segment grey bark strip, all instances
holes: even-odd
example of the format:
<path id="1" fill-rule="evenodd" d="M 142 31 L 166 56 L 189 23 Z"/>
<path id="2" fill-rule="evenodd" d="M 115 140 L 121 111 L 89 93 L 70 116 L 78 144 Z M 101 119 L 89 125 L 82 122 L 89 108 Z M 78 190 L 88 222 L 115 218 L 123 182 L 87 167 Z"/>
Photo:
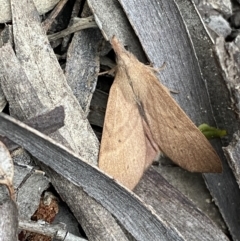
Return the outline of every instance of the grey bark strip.
<path id="1" fill-rule="evenodd" d="M 50 134 L 56 131 L 63 126 L 64 126 L 64 110 L 62 106 L 59 106 L 48 112 L 30 119 L 24 122 L 24 123 L 45 134 Z M 18 147 L 20 147 L 18 145 L 7 138 L 5 137 L 1 137 L 0 135 L 0 141 L 1 141 L 5 144 L 9 151 L 12 151 Z"/>
<path id="2" fill-rule="evenodd" d="M 125 15 L 122 8 L 117 0 L 87 0 L 88 4 L 94 15 L 95 21 L 97 24 L 103 35 L 106 40 L 110 40 L 114 34 L 116 35 L 121 43 L 128 46 L 128 50 L 138 57 L 138 59 L 142 61 L 146 61 L 146 58 L 139 44 L 139 42 L 134 32 L 133 32 L 128 20 Z"/>
<path id="3" fill-rule="evenodd" d="M 75 33 L 73 37 L 67 53 L 67 60 L 66 64 L 65 73 L 66 79 L 73 92 L 85 113 L 89 113 L 89 108 L 91 101 L 93 93 L 97 84 L 98 75 L 100 67 L 99 53 L 99 49 L 102 41 L 102 36 L 98 28 L 93 29 L 88 29 L 80 31 Z"/>
<path id="4" fill-rule="evenodd" d="M 75 185 L 82 188 L 88 195 L 92 197 L 104 206 L 112 215 L 116 217 L 126 230 L 130 232 L 135 239 L 141 241 L 157 240 L 182 241 L 183 239 L 174 229 L 170 228 L 168 224 L 159 218 L 151 207 L 146 207 L 138 197 L 118 184 L 112 179 L 104 174 L 97 168 L 89 164 L 70 151 L 69 151 L 63 146 L 58 144 L 46 136 L 18 121 L 2 113 L 0 115 L 0 134 L 6 136 L 25 148 L 27 150 L 40 161 L 51 168 L 57 173 Z"/>
<path id="5" fill-rule="evenodd" d="M 17 241 L 18 215 L 18 209 L 15 200 L 15 191 L 13 185 L 13 175 L 14 171 L 12 158 L 9 152 L 2 142 L 0 142 L 0 218 L 0 241 L 10 240 L 13 241 Z"/>
<path id="6" fill-rule="evenodd" d="M 235 114 L 239 112 L 238 106 L 231 102 L 235 99 L 238 104 L 239 96 L 235 94 L 238 92 L 233 83 L 239 83 L 239 71 L 238 64 L 234 61 L 234 57 L 239 55 L 236 54 L 237 46 L 235 43 L 237 39 L 233 42 L 227 42 L 224 46 L 224 41 L 222 38 L 218 38 L 214 44 L 206 29 L 202 23 L 202 19 L 197 11 L 194 3 L 190 0 L 175 0 L 180 10 L 186 24 L 194 46 L 203 77 L 206 81 L 212 108 L 217 125 L 219 127 L 227 130 L 228 134 L 222 141 L 224 146 L 228 145 L 235 133 L 240 128 L 239 117 Z M 229 228 L 234 240 L 238 240 L 240 236 L 238 218 L 240 213 L 239 202 L 240 198 L 237 186 L 231 171 L 227 167 L 224 174 L 221 178 L 222 180 L 220 184 L 222 190 L 219 194 L 215 185 L 219 180 L 212 181 L 210 178 L 215 179 L 215 177 L 207 177 L 207 185 L 214 183 L 209 189 L 215 190 L 214 199 L 218 199 L 220 209 L 225 211 L 221 211 Z M 233 165 L 232 161 L 237 161 L 238 159 L 230 160 L 226 149 L 223 149 L 228 161 L 228 164 Z M 232 152 L 230 155 L 237 151 L 232 148 L 234 144 L 235 140 L 229 146 Z M 233 172 L 238 183 L 239 181 L 236 175 L 235 169 L 233 167 Z M 230 70 L 230 75 L 227 74 L 226 69 Z M 223 184 L 232 188 L 230 188 L 222 186 Z M 231 49 L 229 53 L 227 48 Z M 232 77 L 236 78 L 235 82 Z M 228 68 L 225 68 L 227 64 Z"/>
<path id="7" fill-rule="evenodd" d="M 227 241 L 229 240 L 226 236 L 216 225 L 208 216 L 203 213 L 190 201 L 181 193 L 167 182 L 164 178 L 151 167 L 149 170 L 147 170 L 142 179 L 139 183 L 134 190 L 134 193 L 138 195 L 146 204 L 152 206 L 156 211 L 159 216 L 164 218 L 169 224 L 176 228 L 185 240 L 199 240 L 203 241 L 218 240 Z"/>
<path id="8" fill-rule="evenodd" d="M 3 194 L 4 192 L 3 186 L 0 186 L 0 228 L 0 241 L 5 241 L 7 240 L 16 241 L 18 240 L 17 236 L 18 226 L 18 211 L 16 203 L 8 196 Z"/>
<path id="9" fill-rule="evenodd" d="M 236 178 L 237 182 L 240 188 L 240 140 L 239 142 L 240 131 L 236 132 L 232 141 L 229 145 L 230 146 L 224 147 L 224 151 L 227 158 L 234 172 L 234 174 Z"/>
<path id="10" fill-rule="evenodd" d="M 220 37 L 216 39 L 215 51 L 219 64 L 221 67 L 224 79 L 226 83 L 226 87 L 228 88 L 231 95 L 231 110 L 234 109 L 234 113 L 238 115 L 238 121 L 240 116 L 240 104 L 239 106 L 240 94 L 239 87 L 240 73 L 239 62 L 240 48 L 238 44 L 240 37 L 239 35 L 233 42 L 225 42 L 224 38 Z M 239 144 L 239 130 L 235 132 L 231 141 L 227 147 L 224 147 L 224 152 L 232 169 L 238 184 L 240 187 L 240 179 Z"/>
<path id="11" fill-rule="evenodd" d="M 231 106 L 231 100 L 229 97 L 228 86 L 224 81 L 224 75 L 221 73 L 224 68 L 217 63 L 215 54 L 211 54 L 216 48 L 216 47 L 207 31 L 197 10 L 195 5 L 192 0 L 175 0 L 183 17 L 184 21 L 186 25 L 192 41 L 198 60 L 201 72 L 206 82 L 213 113 L 214 113 L 214 119 L 216 120 L 218 127 L 223 128 L 227 128 L 228 136 L 223 139 L 230 141 L 232 135 L 239 127 L 239 121 L 236 120 L 236 113 L 228 106 Z"/>

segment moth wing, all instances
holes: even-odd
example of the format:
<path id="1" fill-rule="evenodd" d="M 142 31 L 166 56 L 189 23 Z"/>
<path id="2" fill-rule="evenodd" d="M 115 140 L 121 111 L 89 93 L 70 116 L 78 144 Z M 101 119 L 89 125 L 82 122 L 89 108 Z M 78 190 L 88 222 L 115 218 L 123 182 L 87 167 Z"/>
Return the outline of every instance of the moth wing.
<path id="1" fill-rule="evenodd" d="M 114 36 L 111 41 L 112 46 L 117 56 L 118 71 L 122 76 L 119 80 L 125 80 L 125 85 L 132 89 L 135 99 L 138 104 L 140 113 L 142 118 L 148 126 L 148 130 L 151 132 L 150 135 L 163 153 L 164 153 L 176 163 L 180 166 L 192 172 L 221 172 L 222 170 L 221 161 L 213 148 L 205 137 L 193 123 L 170 95 L 170 94 L 166 89 L 158 80 L 150 67 L 144 65 L 138 61 L 136 57 L 124 49 L 124 48 Z M 129 85 L 126 84 L 128 81 Z"/>
<path id="2" fill-rule="evenodd" d="M 116 76 L 116 77 L 110 91 L 105 117 L 103 132 L 100 149 L 99 160 L 99 168 L 103 170 L 103 171 L 116 179 L 125 186 L 132 190 L 139 181 L 143 174 L 145 167 L 147 149 L 145 136 L 142 121 L 135 100 L 134 102 L 132 91 L 128 83 L 124 84 L 121 79 Z"/>
<path id="3" fill-rule="evenodd" d="M 222 170 L 221 162 L 217 154 L 207 139 L 193 123 L 171 96 L 166 87 L 159 82 L 156 77 L 154 78 L 150 76 L 144 80 L 145 86 L 141 89 L 145 89 L 140 99 L 142 99 L 147 121 L 152 133 L 154 139 L 163 153 L 169 157 L 173 161 L 180 166 L 185 169 L 192 172 L 201 172 L 205 173 L 210 172 L 221 172 Z M 141 91 L 138 93 L 141 95 Z"/>

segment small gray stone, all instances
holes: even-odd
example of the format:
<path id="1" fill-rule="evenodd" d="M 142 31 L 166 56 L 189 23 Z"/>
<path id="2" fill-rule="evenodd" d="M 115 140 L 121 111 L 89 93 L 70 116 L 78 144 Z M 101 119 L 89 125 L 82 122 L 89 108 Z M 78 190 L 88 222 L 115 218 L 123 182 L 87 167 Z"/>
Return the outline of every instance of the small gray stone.
<path id="1" fill-rule="evenodd" d="M 230 26 L 229 22 L 228 22 L 220 15 L 217 16 L 213 15 L 206 19 L 205 18 L 205 22 L 209 28 L 215 32 L 218 36 L 222 36 L 226 38 L 231 32 L 232 30 Z"/>
<path id="2" fill-rule="evenodd" d="M 208 16 L 212 15 L 211 12 L 211 11 L 215 11 L 219 13 L 220 13 L 227 18 L 231 16 L 232 14 L 232 5 L 231 0 L 194 0 L 194 2 L 201 15 L 205 14 L 209 14 Z"/>

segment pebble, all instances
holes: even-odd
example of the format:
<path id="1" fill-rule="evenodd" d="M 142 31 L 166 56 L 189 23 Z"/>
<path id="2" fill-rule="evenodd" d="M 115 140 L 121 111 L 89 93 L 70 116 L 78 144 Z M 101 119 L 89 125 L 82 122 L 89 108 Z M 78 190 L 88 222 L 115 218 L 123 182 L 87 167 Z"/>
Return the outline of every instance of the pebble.
<path id="1" fill-rule="evenodd" d="M 232 30 L 228 21 L 224 19 L 221 15 L 215 16 L 213 16 L 215 15 L 211 16 L 207 19 L 205 19 L 205 23 L 207 23 L 208 27 L 212 30 L 219 36 L 223 36 L 225 38 L 230 35 Z"/>
<path id="2" fill-rule="evenodd" d="M 232 0 L 194 0 L 195 3 L 198 10 L 201 15 L 203 20 L 207 27 L 211 29 L 214 33 L 215 34 L 211 34 L 214 39 L 218 36 L 222 36 L 222 37 L 226 38 L 231 34 L 232 30 L 231 26 L 228 20 L 232 18 L 233 12 L 233 7 L 231 1 Z M 240 20 L 240 16 L 234 18 L 235 23 Z"/>

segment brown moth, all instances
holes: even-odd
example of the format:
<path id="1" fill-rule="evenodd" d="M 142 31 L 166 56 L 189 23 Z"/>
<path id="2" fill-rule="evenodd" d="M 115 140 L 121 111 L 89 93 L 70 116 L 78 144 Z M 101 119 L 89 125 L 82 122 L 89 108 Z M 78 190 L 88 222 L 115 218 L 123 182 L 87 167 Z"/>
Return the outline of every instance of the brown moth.
<path id="1" fill-rule="evenodd" d="M 179 106 L 171 96 L 168 90 L 160 83 L 155 74 L 154 69 L 139 62 L 135 56 L 126 50 L 118 41 L 116 37 L 112 37 L 111 43 L 117 58 L 117 69 L 115 79 L 110 91 L 105 118 L 99 157 L 99 167 L 108 174 L 130 189 L 133 189 L 139 181 L 145 171 L 151 164 L 158 150 L 163 153 L 179 166 L 191 172 L 213 173 L 222 171 L 221 161 L 210 143 Z"/>

